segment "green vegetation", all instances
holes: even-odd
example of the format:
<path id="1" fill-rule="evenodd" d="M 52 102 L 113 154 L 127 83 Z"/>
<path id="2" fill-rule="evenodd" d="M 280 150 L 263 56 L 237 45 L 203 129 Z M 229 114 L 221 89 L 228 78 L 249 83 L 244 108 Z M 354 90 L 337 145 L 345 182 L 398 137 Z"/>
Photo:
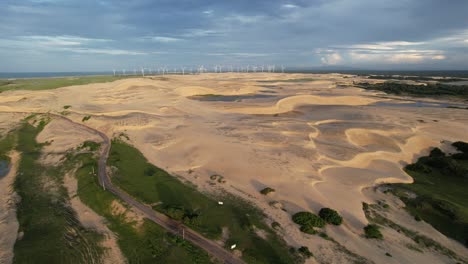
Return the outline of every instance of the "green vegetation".
<path id="1" fill-rule="evenodd" d="M 84 117 L 83 116 L 82 122 L 84 122 L 88 121 L 91 117 L 92 116 L 88 115 Z"/>
<path id="2" fill-rule="evenodd" d="M 194 188 L 181 182 L 176 178 L 170 175 L 165 171 L 149 163 L 137 149 L 117 139 L 113 139 L 108 162 L 110 166 L 115 167 L 112 177 L 114 183 L 137 199 L 147 204 L 153 204 L 154 209 L 182 222 L 207 237 L 213 239 L 221 238 L 223 228 L 227 228 L 229 232 L 229 237 L 226 242 L 226 246 L 237 244 L 237 249 L 241 250 L 243 258 L 247 263 L 296 263 L 296 257 L 290 254 L 286 245 L 264 221 L 264 215 L 256 208 L 244 201 L 226 194 L 215 199 L 201 193 Z M 267 239 L 263 239 L 256 233 L 263 229 L 263 233 L 267 234 Z M 217 201 L 223 201 L 224 205 L 220 206 Z"/>
<path id="3" fill-rule="evenodd" d="M 71 108 L 71 105 L 67 105 L 63 106 L 64 109 L 68 109 Z"/>
<path id="4" fill-rule="evenodd" d="M 416 163 L 407 165 L 405 170 L 414 180 L 414 184 L 399 184 L 391 185 L 391 191 L 401 199 L 405 204 L 408 211 L 414 216 L 416 220 L 423 220 L 427 222 L 442 233 L 468 246 L 468 193 L 465 191 L 468 186 L 468 144 L 463 142 L 457 142 L 452 145 L 461 152 L 450 155 L 447 155 L 437 148 L 433 149 L 428 156 L 420 158 Z"/>
<path id="5" fill-rule="evenodd" d="M 380 231 L 380 227 L 374 224 L 370 224 L 366 226 L 365 225 L 364 230 L 366 238 L 381 239 L 383 239 L 383 236 Z"/>
<path id="6" fill-rule="evenodd" d="M 94 231 L 83 227 L 79 222 L 74 211 L 70 206 L 68 194 L 62 184 L 64 172 L 64 167 L 60 165 L 53 167 L 43 165 L 38 162 L 42 145 L 35 141 L 36 136 L 46 124 L 46 120 L 41 120 L 36 127 L 25 121 L 17 130 L 10 132 L 15 134 L 16 144 L 16 150 L 21 152 L 21 158 L 19 162 L 18 173 L 14 183 L 14 189 L 21 198 L 20 202 L 17 206 L 17 216 L 19 224 L 19 231 L 25 235 L 14 244 L 14 263 L 36 263 L 40 261 L 44 263 L 85 263 L 94 262 L 99 263 L 104 250 L 100 243 L 102 236 Z"/>
<path id="7" fill-rule="evenodd" d="M 319 212 L 319 216 L 328 223 L 330 224 L 337 225 L 341 225 L 343 220 L 341 216 L 338 213 L 338 212 L 332 209 L 328 208 L 322 208 Z"/>
<path id="8" fill-rule="evenodd" d="M 431 238 L 409 229 L 394 222 L 382 216 L 378 211 L 382 208 L 376 204 L 368 205 L 370 204 L 363 203 L 363 209 L 367 219 L 372 223 L 383 225 L 393 229 L 398 232 L 403 234 L 414 241 L 417 247 L 412 244 L 405 245 L 410 249 L 421 252 L 421 248 L 427 248 L 438 252 L 444 255 L 457 261 L 466 262 L 468 261 L 463 259 L 451 250 L 440 244 Z"/>
<path id="9" fill-rule="evenodd" d="M 378 83 L 374 84 L 366 83 L 360 83 L 355 85 L 364 89 L 382 91 L 388 94 L 404 95 L 424 97 L 439 96 L 454 97 L 459 98 L 468 99 L 468 86 L 460 85 L 452 85 L 436 83 L 437 84 L 417 85 L 409 84 L 393 82 L 385 82 L 383 83 Z"/>
<path id="10" fill-rule="evenodd" d="M 88 141 L 90 140 L 86 141 L 78 147 L 78 151 L 79 150 L 85 149 L 91 151 L 95 151 L 99 149 L 100 145 L 100 144 L 93 141 Z"/>
<path id="11" fill-rule="evenodd" d="M 310 251 L 308 247 L 303 246 L 299 248 L 298 251 L 301 254 L 305 257 L 308 258 L 313 257 L 313 255 Z"/>
<path id="12" fill-rule="evenodd" d="M 268 195 L 270 193 L 275 192 L 275 189 L 268 187 L 267 187 L 263 189 L 259 192 L 264 195 Z"/>
<path id="13" fill-rule="evenodd" d="M 326 223 L 323 219 L 316 215 L 312 213 L 308 212 L 299 212 L 295 214 L 294 214 L 292 218 L 293 221 L 297 224 L 301 226 L 300 229 L 302 232 L 310 234 L 315 234 L 318 232 L 313 228 L 316 227 L 320 228 L 325 227 Z"/>
<path id="14" fill-rule="evenodd" d="M 50 78 L 19 79 L 0 79 L 0 92 L 10 90 L 41 90 L 54 89 L 74 85 L 85 85 L 83 84 L 97 83 L 110 82 L 128 77 L 112 76 L 81 76 L 79 77 L 72 77 Z"/>
<path id="15" fill-rule="evenodd" d="M 437 78 L 426 76 L 410 76 L 390 75 L 372 75 L 367 78 L 372 79 L 380 79 L 384 80 L 388 79 L 399 80 L 423 81 L 428 81 L 447 82 L 452 82 L 463 81 L 466 79 L 459 78 L 447 77 L 441 78 Z"/>
<path id="16" fill-rule="evenodd" d="M 117 235 L 119 247 L 129 263 L 152 263 L 156 262 L 167 263 L 211 263 L 209 255 L 204 251 L 179 237 L 166 232 L 163 228 L 148 220 L 143 220 L 143 223 L 138 223 L 127 218 L 124 212 L 117 213 L 113 208 L 113 203 L 119 200 L 109 192 L 103 190 L 99 183 L 97 176 L 92 172 L 97 170 L 97 162 L 95 157 L 90 153 L 81 153 L 74 155 L 70 155 L 70 164 L 81 164 L 75 175 L 78 181 L 78 195 L 81 201 L 106 219 L 108 227 Z"/>

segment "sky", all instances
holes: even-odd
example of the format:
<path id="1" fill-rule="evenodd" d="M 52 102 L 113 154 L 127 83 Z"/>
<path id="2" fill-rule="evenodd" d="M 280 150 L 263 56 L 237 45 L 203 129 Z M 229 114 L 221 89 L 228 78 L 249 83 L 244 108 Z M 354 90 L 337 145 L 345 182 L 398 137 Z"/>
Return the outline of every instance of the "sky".
<path id="1" fill-rule="evenodd" d="M 350 67 L 355 69 L 396 70 L 468 70 L 468 0 L 250 0 L 224 1 L 220 0 L 0 0 L 0 72 L 94 71 L 110 71 L 114 69 L 128 69 L 165 66 L 174 67 L 205 65 L 282 65 L 288 67 Z"/>

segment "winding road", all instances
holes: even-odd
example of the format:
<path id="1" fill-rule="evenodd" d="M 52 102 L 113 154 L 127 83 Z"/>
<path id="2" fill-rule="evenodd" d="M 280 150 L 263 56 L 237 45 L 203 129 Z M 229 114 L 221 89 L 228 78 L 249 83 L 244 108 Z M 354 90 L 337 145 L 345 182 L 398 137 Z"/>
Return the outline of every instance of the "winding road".
<path id="1" fill-rule="evenodd" d="M 57 114 L 49 113 L 36 113 L 39 114 L 43 114 L 63 120 L 81 128 L 102 138 L 102 145 L 98 163 L 98 174 L 99 182 L 105 190 L 109 191 L 124 201 L 131 206 L 137 211 L 141 213 L 148 219 L 159 225 L 173 234 L 182 236 L 186 240 L 201 248 L 223 263 L 230 264 L 240 264 L 244 263 L 243 261 L 221 246 L 210 240 L 193 230 L 159 212 L 155 211 L 150 207 L 138 201 L 122 190 L 114 186 L 107 173 L 107 160 L 111 146 L 111 142 L 108 136 L 102 132 L 98 130 L 80 123 L 78 123 L 66 117 Z M 32 114 L 34 113 L 16 112 L 3 112 L 6 113 L 19 113 Z"/>

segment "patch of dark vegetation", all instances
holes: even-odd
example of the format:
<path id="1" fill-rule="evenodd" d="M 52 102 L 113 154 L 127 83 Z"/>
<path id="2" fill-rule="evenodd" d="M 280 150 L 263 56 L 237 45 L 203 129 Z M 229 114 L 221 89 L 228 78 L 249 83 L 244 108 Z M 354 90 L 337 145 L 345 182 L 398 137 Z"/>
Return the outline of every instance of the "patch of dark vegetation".
<path id="1" fill-rule="evenodd" d="M 370 224 L 364 227 L 364 231 L 366 238 L 377 239 L 383 239 L 383 236 L 380 231 L 380 227 L 374 224 Z"/>
<path id="2" fill-rule="evenodd" d="M 328 223 L 330 224 L 337 225 L 341 225 L 343 221 L 342 217 L 338 214 L 338 212 L 332 209 L 328 208 L 322 208 L 319 212 L 319 216 Z"/>
<path id="3" fill-rule="evenodd" d="M 91 117 L 90 115 L 86 115 L 88 116 L 85 116 L 82 118 L 82 122 L 84 122 L 88 121 Z"/>
<path id="4" fill-rule="evenodd" d="M 468 86 L 464 85 L 451 85 L 438 83 L 434 84 L 420 85 L 409 84 L 393 82 L 376 83 L 374 84 L 364 82 L 356 84 L 356 86 L 367 90 L 375 90 L 384 92 L 388 94 L 403 95 L 415 96 L 424 97 L 431 97 L 437 96 L 454 97 L 459 98 L 468 99 Z"/>
<path id="5" fill-rule="evenodd" d="M 406 166 L 405 170 L 414 180 L 414 184 L 398 184 L 392 185 L 390 190 L 404 202 L 408 211 L 414 216 L 416 220 L 424 220 L 442 233 L 468 246 L 468 193 L 465 191 L 468 186 L 468 144 L 464 142 L 456 142 L 451 144 L 460 152 L 448 155 L 443 152 L 438 148 L 433 148 L 428 156 L 419 158 L 417 162 Z M 411 193 L 414 195 L 407 195 Z"/>
<path id="6" fill-rule="evenodd" d="M 313 253 L 311 252 L 310 251 L 308 247 L 303 246 L 298 249 L 298 252 L 306 258 L 308 258 L 313 257 Z"/>
<path id="7" fill-rule="evenodd" d="M 292 220 L 297 224 L 300 225 L 300 230 L 305 233 L 310 234 L 317 234 L 317 231 L 314 229 L 315 227 L 322 228 L 326 225 L 326 223 L 323 219 L 316 215 L 312 213 L 308 212 L 298 212 L 292 216 Z"/>
<path id="8" fill-rule="evenodd" d="M 85 149 L 89 151 L 95 151 L 99 149 L 100 145 L 99 143 L 92 141 L 85 141 L 85 142 L 81 144 L 78 148 L 78 150 L 82 150 Z"/>
<path id="9" fill-rule="evenodd" d="M 297 263 L 299 257 L 289 253 L 287 245 L 265 221 L 265 216 L 259 209 L 239 198 L 226 194 L 214 197 L 201 193 L 193 187 L 185 184 L 165 171 L 149 163 L 143 155 L 134 147 L 118 139 L 113 139 L 108 164 L 116 168 L 112 175 L 114 184 L 145 204 L 155 204 L 153 208 L 183 223 L 211 239 L 217 239 L 221 238 L 223 227 L 228 228 L 230 237 L 226 240 L 226 245 L 236 244 L 238 250 L 242 251 L 242 258 L 249 263 Z M 259 229 L 268 235 L 266 240 L 256 233 Z M 145 170 L 149 167 L 153 168 L 150 178 L 145 174 Z M 218 201 L 223 201 L 223 206 L 218 205 Z M 217 176 L 214 180 L 220 180 Z"/>
<path id="10" fill-rule="evenodd" d="M 268 187 L 267 187 L 263 189 L 259 192 L 264 195 L 269 195 L 267 194 L 271 193 L 275 192 L 275 189 Z"/>
<path id="11" fill-rule="evenodd" d="M 396 80 L 401 80 L 422 81 L 428 81 L 447 82 L 452 82 L 463 81 L 466 79 L 450 77 L 436 78 L 428 76 L 410 76 L 390 75 L 371 75 L 367 78 L 370 79 L 378 79 L 385 80 L 389 79 Z"/>
<path id="12" fill-rule="evenodd" d="M 409 229 L 398 224 L 382 216 L 379 212 L 382 208 L 376 204 L 370 205 L 366 203 L 363 203 L 363 208 L 366 218 L 373 224 L 377 224 L 391 228 L 398 232 L 403 234 L 414 241 L 419 247 L 414 247 L 411 243 L 406 246 L 412 250 L 421 251 L 420 247 L 421 248 L 427 248 L 433 250 L 453 259 L 458 262 L 468 262 L 456 254 L 456 253 L 440 244 L 431 238 Z"/>
<path id="13" fill-rule="evenodd" d="M 71 105 L 67 105 L 63 106 L 64 109 L 68 109 L 71 108 Z"/>

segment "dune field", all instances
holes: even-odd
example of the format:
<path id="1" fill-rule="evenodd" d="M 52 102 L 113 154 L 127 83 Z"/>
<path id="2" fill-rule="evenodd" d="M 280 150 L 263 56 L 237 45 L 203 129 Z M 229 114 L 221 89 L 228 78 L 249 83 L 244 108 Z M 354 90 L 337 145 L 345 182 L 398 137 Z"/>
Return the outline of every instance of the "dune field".
<path id="1" fill-rule="evenodd" d="M 393 221 L 431 237 L 467 260 L 468 250 L 460 244 L 442 235 L 428 224 L 416 222 L 404 211 L 402 202 L 373 188 L 382 183 L 411 183 L 412 179 L 402 170 L 405 165 L 428 153 L 432 147 L 448 148 L 448 143 L 468 140 L 468 115 L 466 109 L 452 109 L 440 107 L 413 107 L 376 92 L 367 91 L 352 86 L 353 81 L 359 81 L 361 77 L 338 74 L 227 73 L 219 74 L 209 73 L 198 75 L 171 75 L 118 80 L 110 83 L 93 84 L 38 91 L 7 91 L 0 94 L 0 130 L 5 131 L 28 113 L 55 113 L 97 129 L 112 137 L 125 134 L 129 142 L 140 150 L 151 163 L 189 181 L 208 193 L 224 190 L 254 203 L 266 213 L 269 222 L 280 222 L 282 236 L 292 246 L 308 246 L 316 257 L 309 262 L 332 263 L 345 263 L 353 260 L 342 248 L 376 263 L 451 263 L 451 259 L 436 251 L 427 250 L 415 251 L 406 245 L 414 243 L 402 234 L 386 227 L 382 231 L 386 239 L 381 241 L 370 240 L 363 237 L 363 229 L 368 223 L 362 207 L 363 202 L 371 204 L 384 199 L 390 207 Z M 86 140 L 99 140 L 86 131 L 54 120 L 38 137 L 39 142 L 54 142 L 44 148 L 50 155 L 44 157 L 42 162 L 53 163 L 61 158 L 53 155 L 75 146 Z M 292 222 L 291 215 L 300 211 L 318 212 L 323 207 L 334 208 L 344 217 L 342 226 L 328 226 L 324 229 L 332 240 L 300 232 L 298 226 Z M 86 220 L 110 233 L 88 207 L 84 208 L 89 214 Z M 212 174 L 222 175 L 227 182 L 214 185 L 209 182 Z M 267 186 L 276 189 L 274 193 L 263 195 L 258 192 Z M 0 182 L 4 187 L 12 181 L 11 173 Z M 0 200 L 7 199 L 8 193 L 2 191 Z M 110 247 L 116 244 L 108 234 Z M 7 218 L 11 212 L 0 210 Z M 392 252 L 392 257 L 385 256 L 386 252 Z M 11 242 L 1 242 L 11 247 Z"/>

